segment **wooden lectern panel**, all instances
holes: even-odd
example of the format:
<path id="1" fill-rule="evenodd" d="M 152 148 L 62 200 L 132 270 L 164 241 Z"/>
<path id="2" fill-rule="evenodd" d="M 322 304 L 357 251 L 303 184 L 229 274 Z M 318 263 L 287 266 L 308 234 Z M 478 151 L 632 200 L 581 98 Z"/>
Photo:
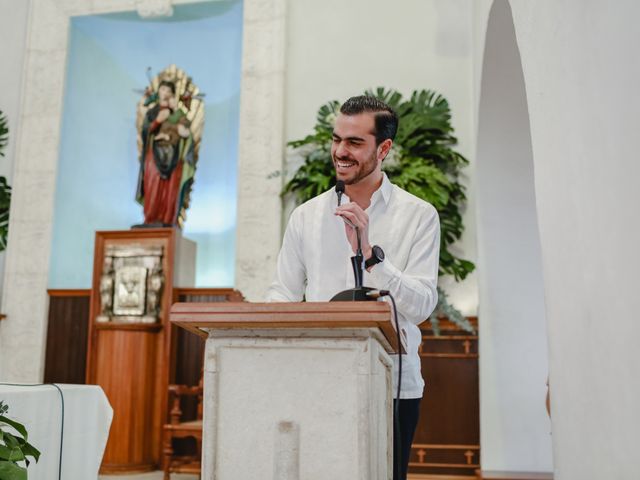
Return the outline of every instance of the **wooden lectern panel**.
<path id="1" fill-rule="evenodd" d="M 391 346 L 390 354 L 398 351 L 397 335 L 391 320 L 392 316 L 390 307 L 386 302 L 378 301 L 369 302 L 333 302 L 265 303 L 230 302 L 226 303 L 177 303 L 171 307 L 171 322 L 203 337 L 208 337 L 208 329 L 265 329 L 294 328 L 315 329 L 378 328 Z"/>

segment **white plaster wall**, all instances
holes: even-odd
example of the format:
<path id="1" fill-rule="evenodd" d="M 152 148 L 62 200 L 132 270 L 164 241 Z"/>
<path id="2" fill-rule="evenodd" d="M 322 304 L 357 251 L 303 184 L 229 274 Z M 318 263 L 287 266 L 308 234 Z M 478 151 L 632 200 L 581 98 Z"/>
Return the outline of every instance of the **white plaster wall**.
<path id="1" fill-rule="evenodd" d="M 636 456 L 639 419 L 640 383 L 635 352 L 640 329 L 636 316 L 640 308 L 640 297 L 637 292 L 640 263 L 640 223 L 637 208 L 640 203 L 638 148 L 640 64 L 634 54 L 640 38 L 637 20 L 640 16 L 640 4 L 634 1 L 586 2 L 575 0 L 539 7 L 523 1 L 516 4 L 516 27 L 520 27 L 522 52 L 529 96 L 532 134 L 549 329 L 554 445 L 557 479 L 638 479 Z"/>
<path id="2" fill-rule="evenodd" d="M 9 184 L 12 185 L 13 164 L 16 141 L 16 134 L 19 115 L 21 84 L 25 49 L 27 17 L 29 5 L 29 0 L 17 2 L 13 0 L 0 0 L 0 45 L 4 46 L 0 51 L 0 65 L 2 65 L 0 79 L 0 110 L 7 116 L 9 123 L 9 142 L 5 151 L 5 156 L 0 158 L 0 175 L 5 176 Z M 2 312 L 1 300 L 3 287 L 3 277 L 5 261 L 5 252 L 1 252 L 0 257 L 0 312 Z"/>
<path id="3" fill-rule="evenodd" d="M 473 112 L 474 126 L 477 134 L 478 122 L 479 105 L 481 97 L 481 90 L 482 70 L 484 58 L 486 34 L 488 24 L 489 12 L 495 0 L 474 0 L 472 7 L 472 46 L 473 44 L 472 67 Z M 518 32 L 516 27 L 516 36 L 517 38 Z M 514 0 L 510 0 L 510 6 Z"/>
<path id="4" fill-rule="evenodd" d="M 52 32 L 45 15 L 51 13 L 51 4 L 47 10 L 41 8 L 40 15 L 34 14 L 38 1 L 32 1 L 27 22 L 23 69 L 20 88 L 22 95 L 13 135 L 15 143 L 12 186 L 13 187 L 2 302 L 7 318 L 0 323 L 0 373 L 5 381 L 40 381 L 44 354 L 46 306 L 46 273 L 49 262 L 50 233 L 55 175 L 55 166 L 58 144 L 56 138 L 59 119 L 57 115 L 62 103 L 62 73 L 64 66 L 64 32 Z M 13 10 L 8 4 L 5 12 Z M 53 63 L 54 68 L 46 68 Z M 50 41 L 42 40 L 48 36 Z M 30 35 L 35 30 L 38 34 Z"/>
<path id="5" fill-rule="evenodd" d="M 405 96 L 418 89 L 436 89 L 448 99 L 452 110 L 453 124 L 460 143 L 457 149 L 473 163 L 474 142 L 472 84 L 472 0 L 408 0 L 391 4 L 384 0 L 317 1 L 311 0 L 290 0 L 288 4 L 285 137 L 287 141 L 302 138 L 312 132 L 318 108 L 329 100 L 345 101 L 350 96 L 361 94 L 365 89 L 381 86 L 398 89 Z M 450 294 L 450 301 L 466 314 L 475 315 L 477 307 L 477 279 L 472 275 L 460 285 L 446 280 L 441 283 Z M 465 234 L 456 250 L 465 258 L 476 261 L 475 240 L 474 192 L 469 180 L 473 175 L 473 164 L 465 172 L 464 183 L 468 185 L 469 205 L 464 216 Z M 296 156 L 290 156 L 291 164 L 296 165 Z"/>
<path id="6" fill-rule="evenodd" d="M 4 46 L 0 51 L 0 63 L 2 67 L 2 75 L 0 75 L 0 109 L 9 119 L 10 136 L 8 146 L 5 150 L 5 156 L 0 158 L 0 175 L 11 178 L 13 167 L 12 163 L 16 144 L 15 136 L 20 104 L 20 96 L 26 34 L 27 16 L 30 1 L 0 0 L 0 44 Z"/>
<path id="7" fill-rule="evenodd" d="M 478 241 L 480 300 L 479 311 L 481 385 L 480 385 L 482 466 L 484 470 L 509 471 L 552 471 L 550 424 L 544 404 L 548 371 L 542 266 L 535 200 L 533 163 L 526 93 L 508 0 L 496 0 L 489 22 L 485 53 L 480 104 L 476 169 L 478 220 Z"/>
<path id="8" fill-rule="evenodd" d="M 281 169 L 284 152 L 284 108 L 286 0 L 244 0 L 243 53 L 239 142 L 237 227 L 236 232 L 236 287 L 250 301 L 261 301 L 275 274 L 275 262 L 280 246 L 280 229 L 282 212 L 279 194 L 281 184 L 278 178 L 267 179 L 268 174 Z"/>
<path id="9" fill-rule="evenodd" d="M 638 219 L 640 165 L 637 159 L 640 101 L 636 86 L 640 83 L 640 66 L 634 51 L 640 40 L 637 19 L 640 14 L 640 3 L 628 0 L 616 2 L 585 2 L 578 0 L 559 2 L 531 2 L 512 0 L 514 22 L 522 60 L 529 107 L 537 205 L 545 287 L 546 312 L 549 336 L 555 479 L 637 479 L 637 428 L 640 423 L 640 384 L 635 357 L 640 326 L 635 317 L 640 307 L 637 274 L 640 264 L 640 225 Z M 484 29 L 488 2 L 481 1 L 476 12 L 477 33 Z"/>

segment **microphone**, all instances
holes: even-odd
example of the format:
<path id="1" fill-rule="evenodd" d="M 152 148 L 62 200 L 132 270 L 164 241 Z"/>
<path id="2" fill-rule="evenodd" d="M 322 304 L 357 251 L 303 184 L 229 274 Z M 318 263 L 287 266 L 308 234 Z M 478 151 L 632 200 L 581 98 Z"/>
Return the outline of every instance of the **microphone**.
<path id="1" fill-rule="evenodd" d="M 338 206 L 341 206 L 342 195 L 344 194 L 345 188 L 345 183 L 341 180 L 337 180 L 335 190 L 337 194 L 338 200 Z M 358 247 L 358 251 L 361 251 L 361 244 L 360 237 L 359 228 L 348 219 L 343 217 L 343 221 L 353 228 L 355 229 L 357 237 Z"/>
<path id="2" fill-rule="evenodd" d="M 338 206 L 342 205 L 341 204 L 342 195 L 344 194 L 345 189 L 345 185 L 344 181 L 340 180 L 337 180 L 335 188 L 336 194 L 337 192 L 338 202 Z"/>
<path id="3" fill-rule="evenodd" d="M 343 217 L 343 221 L 355 229 L 357 240 L 357 248 L 356 255 L 351 257 L 351 261 L 354 274 L 355 288 L 343 291 L 334 296 L 330 301 L 358 301 L 375 300 L 376 298 L 367 295 L 367 292 L 372 289 L 363 286 L 363 273 L 364 260 L 361 245 L 360 229 L 348 219 Z M 342 196 L 345 190 L 345 182 L 337 179 L 335 189 L 338 199 L 338 206 L 341 205 Z"/>
<path id="4" fill-rule="evenodd" d="M 361 246 L 360 230 L 355 224 L 348 219 L 343 217 L 343 221 L 353 228 L 355 229 L 357 240 L 357 247 L 356 256 L 352 258 L 356 287 L 362 287 L 362 275 L 363 277 L 362 268 L 363 256 Z M 335 188 L 338 198 L 338 206 L 341 205 L 342 196 L 345 190 L 345 183 L 341 180 L 337 180 Z"/>

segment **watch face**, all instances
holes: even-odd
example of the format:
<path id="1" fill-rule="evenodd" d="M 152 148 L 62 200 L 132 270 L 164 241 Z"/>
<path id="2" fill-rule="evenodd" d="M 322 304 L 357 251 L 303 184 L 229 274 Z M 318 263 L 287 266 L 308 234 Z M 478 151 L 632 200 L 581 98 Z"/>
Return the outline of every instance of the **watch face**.
<path id="1" fill-rule="evenodd" d="M 382 262 L 384 260 L 385 256 L 383 251 L 381 247 L 380 247 L 376 245 L 372 247 L 372 252 L 373 256 L 377 259 L 378 262 Z"/>
<path id="2" fill-rule="evenodd" d="M 385 256 L 382 248 L 375 244 L 372 248 L 371 257 L 365 261 L 365 267 L 368 268 L 372 266 L 380 263 L 384 260 Z"/>

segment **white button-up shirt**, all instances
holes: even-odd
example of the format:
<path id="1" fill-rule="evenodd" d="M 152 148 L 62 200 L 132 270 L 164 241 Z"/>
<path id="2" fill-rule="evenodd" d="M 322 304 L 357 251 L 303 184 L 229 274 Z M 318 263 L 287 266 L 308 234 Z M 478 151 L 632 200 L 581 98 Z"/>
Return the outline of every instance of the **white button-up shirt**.
<path id="1" fill-rule="evenodd" d="M 396 300 L 400 329 L 406 333 L 407 353 L 402 360 L 401 398 L 421 398 L 424 388 L 418 351 L 421 341 L 421 334 L 417 325 L 429 317 L 436 305 L 440 236 L 438 215 L 434 206 L 393 185 L 384 174 L 381 186 L 371 197 L 371 202 L 366 211 L 369 217 L 369 241 L 371 245 L 379 245 L 385 253 L 385 261 L 372 267 L 371 272 L 364 271 L 363 286 L 389 290 Z M 337 292 L 354 287 L 354 277 L 350 258 L 354 255 L 345 233 L 345 223 L 341 217 L 334 215 L 337 205 L 337 196 L 333 188 L 297 207 L 291 214 L 277 262 L 276 277 L 267 294 L 268 301 L 292 302 L 302 301 L 303 297 L 308 301 L 329 301 Z M 397 355 L 394 355 L 393 396 L 397 391 Z M 348 197 L 343 196 L 342 204 L 349 203 Z"/>

